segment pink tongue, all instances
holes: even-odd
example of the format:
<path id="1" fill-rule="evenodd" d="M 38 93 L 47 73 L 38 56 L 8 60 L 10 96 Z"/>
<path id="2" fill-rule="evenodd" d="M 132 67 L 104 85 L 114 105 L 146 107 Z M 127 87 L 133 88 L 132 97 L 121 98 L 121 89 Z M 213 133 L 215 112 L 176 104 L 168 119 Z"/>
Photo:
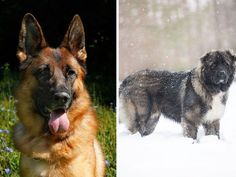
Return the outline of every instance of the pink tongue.
<path id="1" fill-rule="evenodd" d="M 59 133 L 67 131 L 69 127 L 69 122 L 66 112 L 63 110 L 57 110 L 53 111 L 50 115 L 50 119 L 48 123 L 49 127 L 50 130 L 52 134 L 57 134 L 59 131 Z"/>

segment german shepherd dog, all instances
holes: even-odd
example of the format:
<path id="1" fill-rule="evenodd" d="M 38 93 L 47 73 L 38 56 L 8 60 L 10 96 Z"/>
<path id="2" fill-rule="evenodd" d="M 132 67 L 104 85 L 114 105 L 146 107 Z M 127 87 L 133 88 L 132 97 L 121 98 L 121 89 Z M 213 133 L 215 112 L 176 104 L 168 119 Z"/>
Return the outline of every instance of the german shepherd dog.
<path id="1" fill-rule="evenodd" d="M 181 124 L 183 128 L 183 135 L 190 138 L 196 139 L 199 125 L 203 125 L 206 135 L 216 135 L 220 137 L 219 131 L 220 127 L 220 120 L 224 113 L 229 88 L 233 80 L 235 72 L 235 65 L 236 57 L 230 51 L 214 51 L 208 53 L 200 59 L 200 65 L 188 72 L 177 72 L 146 70 L 140 71 L 129 76 L 123 81 L 120 87 L 120 121 L 126 124 L 127 128 L 133 133 L 139 131 L 142 136 L 148 135 L 153 132 L 161 114 Z"/>
<path id="2" fill-rule="evenodd" d="M 85 35 L 83 25 L 79 16 L 75 15 L 71 22 L 63 40 L 61 44 L 58 48 L 50 48 L 45 39 L 40 26 L 34 16 L 30 14 L 26 14 L 23 19 L 19 38 L 19 42 L 17 56 L 20 61 L 21 79 L 18 87 L 16 90 L 16 108 L 19 121 L 14 128 L 13 134 L 15 147 L 21 152 L 20 165 L 20 176 L 25 177 L 104 177 L 104 159 L 101 148 L 96 138 L 97 128 L 98 128 L 96 114 L 91 105 L 91 100 L 84 84 L 85 72 L 85 63 L 87 55 L 85 48 Z"/>

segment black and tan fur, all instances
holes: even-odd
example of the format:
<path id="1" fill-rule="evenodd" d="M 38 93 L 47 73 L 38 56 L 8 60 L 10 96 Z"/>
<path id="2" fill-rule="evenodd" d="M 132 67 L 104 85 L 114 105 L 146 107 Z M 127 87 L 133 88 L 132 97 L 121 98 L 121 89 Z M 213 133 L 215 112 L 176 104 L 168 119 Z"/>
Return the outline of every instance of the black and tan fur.
<path id="1" fill-rule="evenodd" d="M 229 88 L 233 80 L 235 71 L 235 56 L 228 51 L 213 51 L 215 52 L 210 52 L 201 58 L 200 65 L 188 72 L 179 72 L 173 73 L 166 71 L 145 70 L 132 74 L 125 79 L 120 86 L 120 121 L 126 124 L 127 128 L 133 133 L 139 132 L 143 136 L 148 135 L 153 132 L 161 114 L 181 124 L 183 128 L 183 135 L 195 139 L 197 138 L 197 131 L 199 126 L 203 125 L 206 135 L 215 135 L 220 136 L 219 132 L 220 126 L 220 120 L 223 115 L 227 98 Z"/>
<path id="2" fill-rule="evenodd" d="M 61 44 L 58 48 L 50 48 L 44 37 L 40 26 L 35 18 L 30 14 L 26 14 L 23 19 L 19 39 L 17 55 L 20 61 L 21 79 L 18 87 L 16 90 L 16 108 L 19 121 L 14 128 L 14 143 L 16 148 L 21 152 L 20 167 L 20 176 L 25 177 L 104 177 L 104 160 L 101 148 L 96 138 L 97 128 L 98 128 L 96 114 L 92 107 L 89 95 L 84 84 L 85 72 L 85 64 L 87 55 L 85 48 L 85 37 L 83 25 L 79 16 L 75 15 Z M 55 117 L 55 113 L 63 115 L 63 118 L 53 120 L 50 125 L 50 118 Z M 55 125 L 60 125 L 56 129 Z"/>

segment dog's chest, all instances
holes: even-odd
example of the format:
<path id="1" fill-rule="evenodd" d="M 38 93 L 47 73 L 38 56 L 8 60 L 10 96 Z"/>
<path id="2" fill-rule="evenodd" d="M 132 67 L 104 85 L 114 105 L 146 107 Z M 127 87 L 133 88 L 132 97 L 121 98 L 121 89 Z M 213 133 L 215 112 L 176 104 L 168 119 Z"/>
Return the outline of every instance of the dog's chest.
<path id="1" fill-rule="evenodd" d="M 213 122 L 213 121 L 221 119 L 222 115 L 223 116 L 225 108 L 225 104 L 222 103 L 223 98 L 226 93 L 224 92 L 220 92 L 220 93 L 214 96 L 213 97 L 212 101 L 210 105 L 211 109 L 208 110 L 205 115 L 203 119 L 203 121 L 209 122 Z"/>

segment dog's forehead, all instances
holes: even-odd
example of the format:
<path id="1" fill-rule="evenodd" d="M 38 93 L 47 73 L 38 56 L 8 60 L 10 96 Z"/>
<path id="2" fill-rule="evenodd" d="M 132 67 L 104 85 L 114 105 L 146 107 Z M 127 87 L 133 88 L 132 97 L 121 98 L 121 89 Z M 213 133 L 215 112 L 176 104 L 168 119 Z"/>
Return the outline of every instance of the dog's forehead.
<path id="1" fill-rule="evenodd" d="M 219 51 L 214 52 L 210 53 L 209 59 L 213 62 L 222 62 L 220 63 L 224 62 L 222 63 L 228 63 L 229 64 L 231 60 L 231 59 L 225 52 Z"/>
<path id="2" fill-rule="evenodd" d="M 217 56 L 218 61 L 222 62 L 220 63 L 225 63 L 230 64 L 232 62 L 232 58 L 231 57 L 226 54 L 228 53 L 223 52 L 219 52 Z"/>
<path id="3" fill-rule="evenodd" d="M 75 60 L 75 59 L 72 54 L 65 49 L 63 48 L 48 48 L 46 49 L 42 52 L 40 56 L 42 56 L 40 57 L 49 61 L 49 62 L 51 61 L 55 62 L 59 64 L 60 63 L 67 63 L 72 61 Z"/>
<path id="4" fill-rule="evenodd" d="M 53 59 L 58 62 L 61 61 L 62 55 L 61 57 L 61 52 L 59 48 L 55 48 L 57 49 L 52 49 L 52 51 Z"/>

